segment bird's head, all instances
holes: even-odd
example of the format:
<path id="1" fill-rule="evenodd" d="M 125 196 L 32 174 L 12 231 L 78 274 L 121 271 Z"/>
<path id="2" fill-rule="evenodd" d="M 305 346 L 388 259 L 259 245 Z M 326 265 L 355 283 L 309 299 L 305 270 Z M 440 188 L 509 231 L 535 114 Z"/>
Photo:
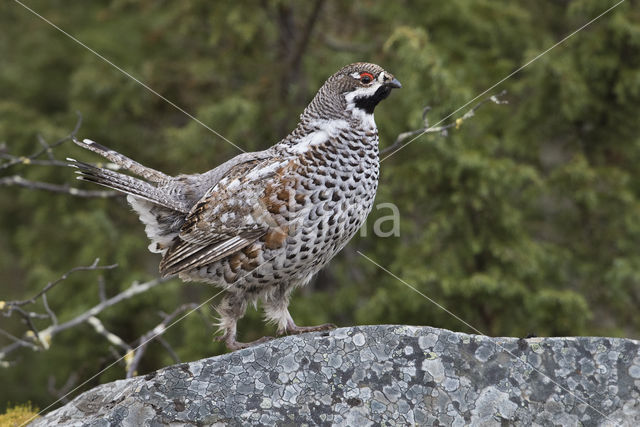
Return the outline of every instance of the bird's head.
<path id="1" fill-rule="evenodd" d="M 392 89 L 402 87 L 399 81 L 391 74 L 376 64 L 360 62 L 345 66 L 326 81 L 303 115 L 311 113 L 313 118 L 337 118 L 367 122 L 373 122 L 373 112 L 378 103 L 390 95 Z"/>

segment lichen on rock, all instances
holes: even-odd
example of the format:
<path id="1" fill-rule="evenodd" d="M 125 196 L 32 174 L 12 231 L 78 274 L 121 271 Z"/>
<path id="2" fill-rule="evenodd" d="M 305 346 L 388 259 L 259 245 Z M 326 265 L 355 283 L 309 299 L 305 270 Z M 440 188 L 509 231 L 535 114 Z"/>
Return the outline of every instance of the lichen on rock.
<path id="1" fill-rule="evenodd" d="M 283 338 L 232 353 L 168 367 L 147 375 L 102 385 L 82 394 L 66 405 L 35 421 L 33 425 L 84 425 L 88 426 L 182 424 L 322 424 L 365 425 L 384 423 L 392 424 L 491 425 L 504 423 L 552 425 L 640 425 L 640 342 L 626 339 L 590 337 L 544 338 L 497 338 L 459 333 L 427 327 L 382 325 L 342 328 L 326 333 L 313 333 Z"/>

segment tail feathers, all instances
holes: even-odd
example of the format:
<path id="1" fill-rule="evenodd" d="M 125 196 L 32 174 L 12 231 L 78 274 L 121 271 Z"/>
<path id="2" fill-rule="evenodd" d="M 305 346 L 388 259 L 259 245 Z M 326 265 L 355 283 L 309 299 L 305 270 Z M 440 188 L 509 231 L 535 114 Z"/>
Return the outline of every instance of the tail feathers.
<path id="1" fill-rule="evenodd" d="M 135 174 L 152 182 L 163 182 L 169 180 L 171 177 L 161 172 L 145 166 L 115 151 L 93 141 L 89 139 L 85 139 L 82 141 L 74 138 L 73 140 L 75 144 L 85 149 L 95 152 L 119 166 L 130 171 Z"/>
<path id="2" fill-rule="evenodd" d="M 178 212 L 189 213 L 189 208 L 185 204 L 171 198 L 167 197 L 167 193 L 144 181 L 124 174 L 97 167 L 93 165 L 68 158 L 71 166 L 78 169 L 79 179 L 95 183 L 137 197 Z"/>

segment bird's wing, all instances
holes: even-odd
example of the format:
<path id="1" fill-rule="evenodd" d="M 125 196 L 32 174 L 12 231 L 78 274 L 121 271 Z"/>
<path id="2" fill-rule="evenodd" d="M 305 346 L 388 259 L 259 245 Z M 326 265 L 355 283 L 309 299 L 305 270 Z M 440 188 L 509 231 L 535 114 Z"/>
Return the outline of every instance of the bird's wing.
<path id="1" fill-rule="evenodd" d="M 192 207 L 203 198 L 205 194 L 217 185 L 219 181 L 231 173 L 237 168 L 249 163 L 254 164 L 257 162 L 265 160 L 273 156 L 272 150 L 268 149 L 263 151 L 242 153 L 223 163 L 208 172 L 200 174 L 185 174 L 179 175 L 168 181 L 163 189 L 171 193 L 178 192 L 182 198 L 190 202 L 190 207 Z"/>
<path id="2" fill-rule="evenodd" d="M 172 246 L 165 254 L 160 265 L 160 272 L 166 276 L 193 269 L 217 261 L 246 247 L 265 234 L 274 224 L 263 215 L 264 210 L 260 204 L 260 196 L 278 170 L 286 161 L 274 158 L 265 160 L 257 160 L 246 162 L 233 166 L 224 177 L 217 182 L 192 208 Z"/>

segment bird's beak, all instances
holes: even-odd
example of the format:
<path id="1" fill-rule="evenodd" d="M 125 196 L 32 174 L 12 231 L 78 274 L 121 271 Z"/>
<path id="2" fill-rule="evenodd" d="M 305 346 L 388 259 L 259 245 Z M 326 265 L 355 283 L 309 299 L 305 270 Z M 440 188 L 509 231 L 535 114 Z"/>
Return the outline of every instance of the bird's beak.
<path id="1" fill-rule="evenodd" d="M 402 86 L 400 82 L 395 78 L 392 79 L 392 80 L 384 84 L 387 86 L 393 88 L 402 88 Z"/>

